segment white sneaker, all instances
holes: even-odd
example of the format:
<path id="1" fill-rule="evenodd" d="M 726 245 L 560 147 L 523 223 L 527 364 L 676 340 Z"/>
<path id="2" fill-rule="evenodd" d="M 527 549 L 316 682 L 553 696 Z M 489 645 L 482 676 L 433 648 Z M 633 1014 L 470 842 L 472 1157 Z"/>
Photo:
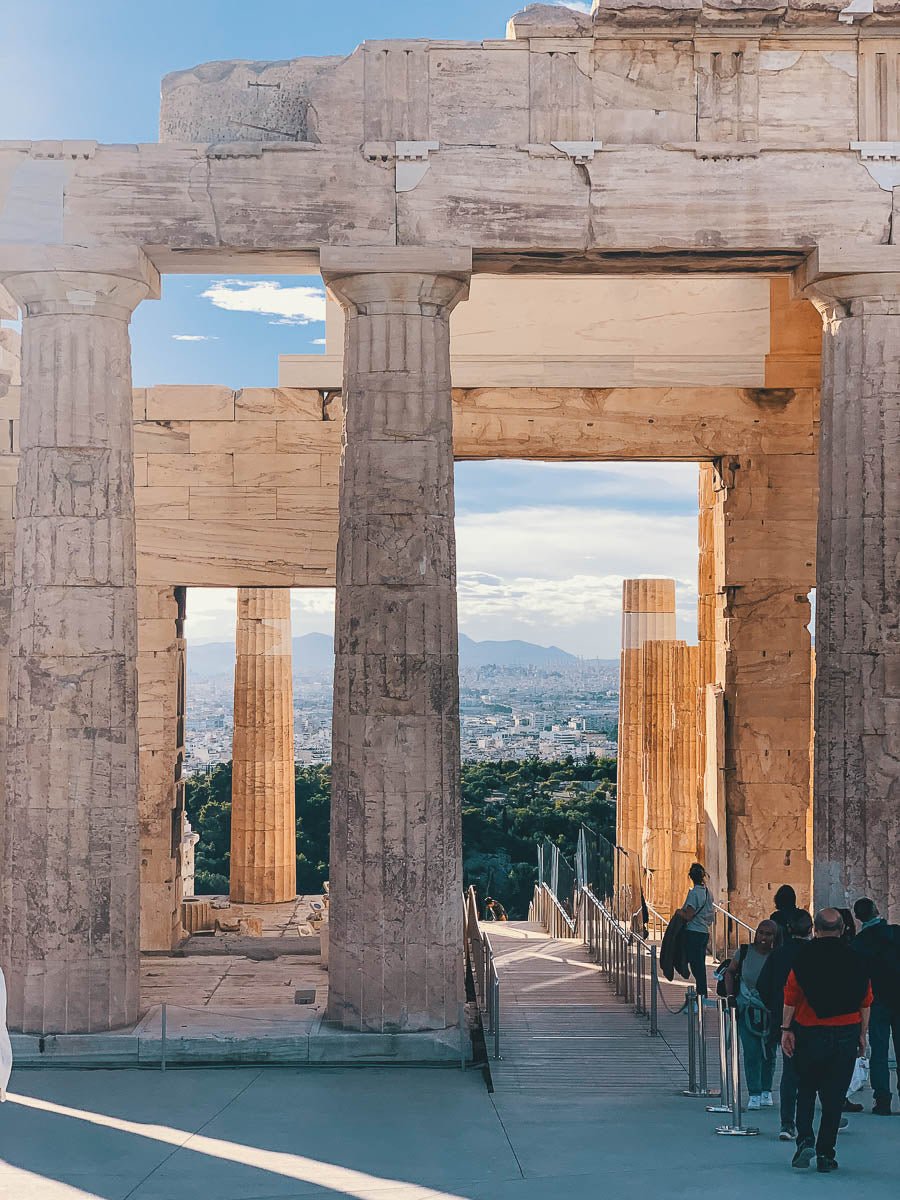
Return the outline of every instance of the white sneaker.
<path id="1" fill-rule="evenodd" d="M 759 1095 L 750 1095 L 747 1107 L 747 1111 L 758 1111 L 762 1106 L 762 1097 Z"/>
<path id="2" fill-rule="evenodd" d="M 773 1097 L 771 1092 L 767 1091 L 762 1093 L 760 1099 L 761 1107 L 773 1107 L 774 1105 Z"/>

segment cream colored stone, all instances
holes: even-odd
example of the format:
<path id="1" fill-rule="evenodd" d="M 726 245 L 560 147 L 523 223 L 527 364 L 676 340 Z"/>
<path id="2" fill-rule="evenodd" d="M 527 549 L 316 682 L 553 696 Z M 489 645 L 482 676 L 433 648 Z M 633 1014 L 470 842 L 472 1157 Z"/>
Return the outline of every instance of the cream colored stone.
<path id="1" fill-rule="evenodd" d="M 296 835 L 295 822 L 290 589 L 243 588 L 238 591 L 237 610 L 234 724 L 230 874 L 230 896 L 236 902 L 259 904 L 280 903 L 296 896 Z"/>
<path id="2" fill-rule="evenodd" d="M 137 612 L 134 573 L 133 420 L 128 323 L 135 305 L 151 292 L 153 273 L 139 257 L 132 260 L 130 278 L 95 254 L 91 270 L 22 270 L 3 279 L 23 308 L 24 355 L 22 457 L 18 483 L 17 551 L 11 605 L 15 618 L 10 636 L 8 780 L 2 813 L 3 860 L 0 947 L 9 994 L 10 1027 L 36 1033 L 102 1031 L 135 1021 L 138 1010 L 139 867 L 138 846 Z M 65 537 L 52 542 L 34 536 L 40 527 L 63 529 L 77 522 L 77 561 Z"/>
<path id="3" fill-rule="evenodd" d="M 233 456 L 225 452 L 214 453 L 168 454 L 153 453 L 147 456 L 147 482 L 149 486 L 168 487 L 215 486 L 228 486 L 239 481 L 235 477 Z"/>
<path id="4" fill-rule="evenodd" d="M 232 421 L 235 416 L 235 395 L 229 388 L 208 386 L 198 387 L 188 387 L 177 385 L 158 385 L 147 389 L 146 408 L 146 418 L 151 421 Z"/>

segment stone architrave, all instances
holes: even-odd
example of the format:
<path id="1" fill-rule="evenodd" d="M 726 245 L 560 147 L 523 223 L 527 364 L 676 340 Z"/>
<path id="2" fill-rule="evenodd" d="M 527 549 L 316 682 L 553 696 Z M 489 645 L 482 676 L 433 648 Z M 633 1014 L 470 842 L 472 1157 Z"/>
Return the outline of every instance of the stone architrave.
<path id="1" fill-rule="evenodd" d="M 380 250 L 323 249 L 320 263 L 325 281 L 345 309 L 344 428 L 338 548 L 332 799 L 329 1019 L 346 1028 L 379 1032 L 437 1030 L 457 1025 L 462 986 L 460 761 L 452 424 L 448 317 L 456 304 L 467 296 L 472 254 L 456 250 L 400 247 Z"/>
<path id="2" fill-rule="evenodd" d="M 809 293 L 824 319 L 816 617 L 814 837 L 816 904 L 849 904 L 861 895 L 871 896 L 889 920 L 900 920 L 900 869 L 896 860 L 900 827 L 900 471 L 900 273 L 840 275 L 815 283 Z M 891 247 L 877 247 L 878 251 L 894 257 Z"/>
<path id="3" fill-rule="evenodd" d="M 674 640 L 676 631 L 674 579 L 640 579 L 623 580 L 622 648 L 620 672 L 620 695 L 617 769 L 617 843 L 627 856 L 625 864 L 619 861 L 618 888 L 627 887 L 626 900 L 633 913 L 640 901 L 644 816 L 643 763 L 643 741 L 644 697 L 641 649 L 649 640 Z"/>
<path id="4" fill-rule="evenodd" d="M 134 489 L 129 321 L 138 302 L 158 292 L 158 276 L 140 252 L 105 257 L 98 252 L 60 251 L 55 257 L 25 248 L 17 257 L 38 266 L 3 271 L 3 281 L 23 309 L 23 393 L 10 651 L 9 765 L 4 811 L 0 956 L 9 992 L 9 1024 L 13 1029 L 40 1034 L 102 1031 L 133 1023 L 139 1010 L 139 953 L 138 772 Z"/>
<path id="5" fill-rule="evenodd" d="M 237 597 L 236 660 L 234 687 L 234 733 L 233 737 L 230 896 L 233 901 L 247 903 L 279 903 L 296 896 L 296 846 L 290 588 L 240 588 Z"/>

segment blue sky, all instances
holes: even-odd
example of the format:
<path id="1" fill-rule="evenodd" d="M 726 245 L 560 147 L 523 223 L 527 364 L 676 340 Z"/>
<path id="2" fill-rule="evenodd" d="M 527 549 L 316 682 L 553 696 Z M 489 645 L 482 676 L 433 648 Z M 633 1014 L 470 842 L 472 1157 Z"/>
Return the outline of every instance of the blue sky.
<path id="1" fill-rule="evenodd" d="M 121 0 L 30 0 L 4 18 L 0 57 L 4 102 L 0 106 L 0 139 L 88 138 L 103 142 L 156 141 L 160 79 L 168 72 L 215 59 L 275 59 L 349 52 L 366 38 L 423 37 L 470 40 L 503 36 L 515 0 L 456 0 L 452 5 L 427 5 L 418 0 L 347 0 L 334 6 L 317 1 L 156 0 L 152 5 L 123 4 Z M 621 577 L 655 573 L 678 578 L 682 637 L 695 638 L 696 468 L 686 464 L 568 465 L 463 462 L 457 469 L 460 627 L 473 638 L 519 637 L 588 655 L 613 656 L 618 649 Z M 199 383 L 268 387 L 277 381 L 277 354 L 320 352 L 324 335 L 321 283 L 318 279 L 278 278 L 226 280 L 174 275 L 165 279 L 162 301 L 141 305 L 133 323 L 134 384 Z M 189 595 L 188 636 L 207 641 L 233 637 L 234 593 L 210 590 Z M 312 591 L 293 595 L 297 631 L 331 630 L 332 596 Z"/>

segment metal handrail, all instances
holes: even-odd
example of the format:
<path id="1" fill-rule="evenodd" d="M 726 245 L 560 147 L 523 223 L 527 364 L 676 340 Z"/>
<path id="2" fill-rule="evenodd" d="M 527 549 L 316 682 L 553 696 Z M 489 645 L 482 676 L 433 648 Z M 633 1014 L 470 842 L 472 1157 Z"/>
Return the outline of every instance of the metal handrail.
<path id="1" fill-rule="evenodd" d="M 589 887 L 583 887 L 578 912 L 578 923 L 582 938 L 589 953 L 613 984 L 616 993 L 632 1005 L 636 1013 L 649 1019 L 649 1033 L 655 1037 L 658 1032 L 658 950 L 655 944 L 645 939 L 617 919 L 607 906 L 596 897 Z"/>
<path id="2" fill-rule="evenodd" d="M 715 903 L 716 917 L 713 929 L 713 953 L 716 958 L 721 959 L 726 957 L 733 958 L 740 944 L 741 931 L 747 932 L 753 940 L 756 932 L 755 928 L 734 915 L 727 907 Z"/>
<path id="3" fill-rule="evenodd" d="M 715 958 L 733 957 L 739 945 L 742 932 L 750 935 L 751 939 L 755 936 L 755 928 L 735 915 L 725 906 L 714 901 L 714 908 L 716 915 L 711 931 L 712 943 L 712 952 Z M 661 939 L 669 922 L 663 915 L 650 904 L 645 902 L 649 920 L 647 924 L 648 936 Z M 639 909 L 632 917 L 632 925 L 640 924 L 643 914 Z"/>
<path id="4" fill-rule="evenodd" d="M 528 920 L 541 925 L 551 937 L 561 939 L 577 937 L 577 914 L 570 917 L 557 897 L 546 883 L 535 884 L 532 901 L 529 906 Z"/>
<path id="5" fill-rule="evenodd" d="M 490 939 L 479 919 L 477 899 L 474 886 L 470 886 L 464 897 L 464 936 L 476 989 L 477 1002 L 487 1024 L 486 1034 L 493 1040 L 493 1059 L 500 1059 L 500 980 Z"/>

